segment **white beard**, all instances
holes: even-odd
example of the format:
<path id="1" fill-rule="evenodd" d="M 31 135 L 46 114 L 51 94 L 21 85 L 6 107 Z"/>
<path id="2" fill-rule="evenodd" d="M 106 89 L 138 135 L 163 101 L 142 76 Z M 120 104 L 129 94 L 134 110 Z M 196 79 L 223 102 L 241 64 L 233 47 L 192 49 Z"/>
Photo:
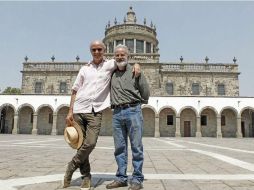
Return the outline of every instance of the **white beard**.
<path id="1" fill-rule="evenodd" d="M 116 62 L 117 65 L 119 69 L 121 69 L 125 68 L 125 66 L 129 63 L 127 61 L 123 61 L 121 62 Z"/>

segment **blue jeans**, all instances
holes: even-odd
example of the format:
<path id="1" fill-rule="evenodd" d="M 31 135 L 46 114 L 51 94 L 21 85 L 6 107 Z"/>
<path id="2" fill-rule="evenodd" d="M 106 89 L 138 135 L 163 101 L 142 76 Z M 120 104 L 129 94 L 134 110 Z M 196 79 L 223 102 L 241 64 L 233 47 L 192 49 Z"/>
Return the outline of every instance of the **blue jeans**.
<path id="1" fill-rule="evenodd" d="M 142 174 L 142 170 L 144 158 L 143 151 L 142 137 L 143 131 L 143 118 L 140 104 L 136 106 L 123 109 L 119 108 L 114 109 L 113 116 L 113 133 L 115 149 L 115 153 L 114 153 L 118 168 L 116 175 L 118 181 L 127 182 L 128 177 L 126 173 L 127 169 L 128 157 L 128 135 L 129 137 L 131 146 L 132 154 L 132 164 L 134 169 L 131 180 L 131 183 L 135 182 L 136 183 L 142 183 L 144 179 L 144 175 Z"/>

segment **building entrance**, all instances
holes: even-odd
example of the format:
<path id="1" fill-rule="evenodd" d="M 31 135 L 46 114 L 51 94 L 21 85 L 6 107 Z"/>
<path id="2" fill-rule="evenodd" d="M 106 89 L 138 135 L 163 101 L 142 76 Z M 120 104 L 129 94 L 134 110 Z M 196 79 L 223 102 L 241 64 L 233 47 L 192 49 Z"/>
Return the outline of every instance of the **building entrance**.
<path id="1" fill-rule="evenodd" d="M 190 137 L 191 135 L 190 136 L 191 132 L 191 122 L 189 121 L 184 121 L 184 137 Z"/>

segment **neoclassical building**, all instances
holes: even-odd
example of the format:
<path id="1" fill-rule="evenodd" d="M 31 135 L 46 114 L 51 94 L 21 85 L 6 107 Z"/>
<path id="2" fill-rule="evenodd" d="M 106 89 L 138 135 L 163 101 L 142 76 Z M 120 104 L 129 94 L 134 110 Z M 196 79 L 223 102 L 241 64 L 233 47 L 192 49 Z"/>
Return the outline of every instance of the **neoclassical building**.
<path id="1" fill-rule="evenodd" d="M 113 23 L 107 22 L 105 29 L 105 36 L 103 40 L 106 46 L 106 52 L 105 56 L 109 59 L 113 58 L 113 48 L 119 44 L 124 44 L 130 49 L 130 63 L 139 63 L 149 83 L 152 97 L 150 99 L 148 105 L 143 105 L 143 112 L 145 125 L 144 136 L 193 137 L 253 137 L 254 133 L 253 120 L 254 98 L 239 97 L 239 74 L 237 61 L 234 57 L 231 63 L 210 63 L 207 56 L 202 63 L 194 63 L 186 62 L 182 56 L 179 58 L 179 62 L 160 62 L 159 45 L 157 38 L 156 27 L 152 22 L 148 24 L 145 18 L 141 23 L 137 21 L 136 15 L 131 6 L 122 22 L 118 22 L 115 17 Z M 50 61 L 42 62 L 30 62 L 26 56 L 23 64 L 22 77 L 22 95 L 18 96 L 0 96 L 0 108 L 1 116 L 0 129 L 1 133 L 50 134 L 63 134 L 65 118 L 67 114 L 71 90 L 72 85 L 80 68 L 88 62 L 80 62 L 77 55 L 75 62 L 57 62 L 53 56 Z M 112 135 L 111 123 L 112 117 L 112 113 L 111 109 L 106 109 L 103 113 L 103 117 L 101 135 Z"/>
<path id="2" fill-rule="evenodd" d="M 142 24 L 138 24 L 135 12 L 130 8 L 123 20 L 123 23 L 118 23 L 116 17 L 112 26 L 110 22 L 106 25 L 105 32 L 105 36 L 103 40 L 107 48 L 105 56 L 109 59 L 113 58 L 113 50 L 116 45 L 123 44 L 129 48 L 130 52 L 130 63 L 139 63 L 150 85 L 152 96 L 230 96 L 232 97 L 239 96 L 239 79 L 238 81 L 239 72 L 235 57 L 231 63 L 209 63 L 209 57 L 205 58 L 203 63 L 193 63 L 185 62 L 181 56 L 178 63 L 169 63 L 160 62 L 159 57 L 160 57 L 156 29 L 155 25 L 152 23 L 148 26 L 145 18 Z M 75 62 L 57 62 L 53 56 L 50 62 L 30 62 L 26 56 L 22 71 L 22 94 L 36 94 L 59 95 L 67 95 L 71 93 L 71 87 L 76 77 L 79 70 L 86 62 L 80 62 L 78 55 Z"/>

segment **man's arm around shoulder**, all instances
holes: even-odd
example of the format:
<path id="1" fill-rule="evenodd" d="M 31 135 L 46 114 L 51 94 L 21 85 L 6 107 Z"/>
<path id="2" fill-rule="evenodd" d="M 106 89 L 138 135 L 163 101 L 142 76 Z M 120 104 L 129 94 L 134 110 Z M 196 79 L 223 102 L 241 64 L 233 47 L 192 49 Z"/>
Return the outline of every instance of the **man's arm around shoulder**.
<path id="1" fill-rule="evenodd" d="M 147 104 L 148 102 L 148 101 L 150 94 L 150 89 L 147 81 L 146 78 L 142 72 L 141 73 L 138 81 L 138 85 L 141 96 L 143 100 L 142 104 L 143 103 Z"/>

